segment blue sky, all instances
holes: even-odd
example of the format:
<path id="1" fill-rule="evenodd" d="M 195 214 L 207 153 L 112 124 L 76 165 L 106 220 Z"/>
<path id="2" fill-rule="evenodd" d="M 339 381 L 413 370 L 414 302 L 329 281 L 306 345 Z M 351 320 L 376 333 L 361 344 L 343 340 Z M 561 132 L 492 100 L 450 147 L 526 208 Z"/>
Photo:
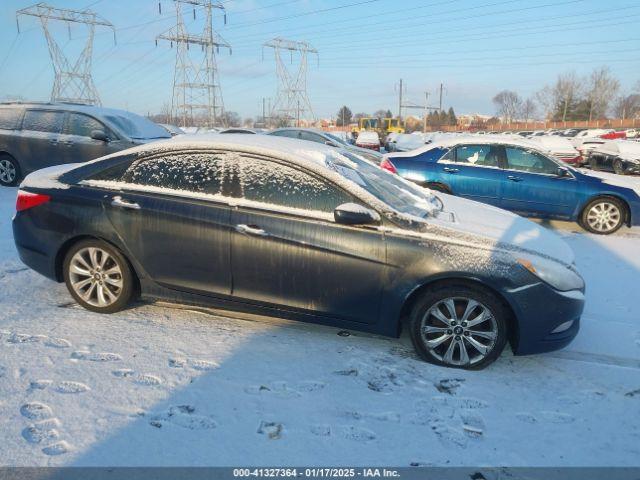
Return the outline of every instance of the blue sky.
<path id="1" fill-rule="evenodd" d="M 397 111 L 397 83 L 401 77 L 406 85 L 405 99 L 422 104 L 425 90 L 430 93 L 430 103 L 436 106 L 439 83 L 444 83 L 444 107 L 453 106 L 458 113 L 494 113 L 491 97 L 502 89 L 513 89 L 526 98 L 567 70 L 585 74 L 597 66 L 608 65 L 626 91 L 640 80 L 640 6 L 639 0 L 329 0 L 226 0 L 227 26 L 219 14 L 214 20 L 215 28 L 233 47 L 232 55 L 221 51 L 218 57 L 225 107 L 246 117 L 260 114 L 263 97 L 275 97 L 276 85 L 274 54 L 265 49 L 263 60 L 261 44 L 277 36 L 306 41 L 319 50 L 319 62 L 310 60 L 308 72 L 308 92 L 317 117 L 331 117 L 343 103 L 356 112 L 372 112 L 381 108 Z M 98 29 L 95 40 L 93 76 L 104 105 L 145 113 L 156 113 L 170 100 L 176 51 L 164 42 L 155 47 L 155 37 L 175 24 L 175 12 L 172 0 L 161 0 L 162 14 L 158 12 L 158 0 L 49 0 L 51 4 L 63 8 L 91 8 L 117 26 L 117 46 L 110 31 Z M 0 98 L 18 95 L 31 100 L 48 100 L 54 76 L 43 34 L 36 17 L 20 18 L 21 33 L 17 34 L 15 11 L 34 4 L 35 0 L 2 0 L 0 7 Z M 70 57 L 82 47 L 87 32 L 73 26 L 70 39 L 66 25 L 52 29 Z M 201 15 L 184 17 L 194 32 L 201 26 Z"/>

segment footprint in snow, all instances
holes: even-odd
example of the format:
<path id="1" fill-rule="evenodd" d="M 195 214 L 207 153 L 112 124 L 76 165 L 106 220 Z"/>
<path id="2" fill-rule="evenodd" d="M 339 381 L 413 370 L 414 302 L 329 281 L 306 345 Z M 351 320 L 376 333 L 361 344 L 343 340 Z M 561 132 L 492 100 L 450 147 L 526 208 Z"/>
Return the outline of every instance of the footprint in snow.
<path id="1" fill-rule="evenodd" d="M 72 381 L 61 381 L 56 385 L 55 390 L 59 393 L 71 394 L 80 393 L 86 392 L 90 390 L 90 387 L 80 382 Z"/>
<path id="2" fill-rule="evenodd" d="M 271 440 L 276 440 L 281 438 L 283 429 L 283 425 L 279 423 L 275 422 L 271 422 L 261 421 L 261 422 L 257 431 L 258 434 L 266 435 Z"/>
<path id="3" fill-rule="evenodd" d="M 58 439 L 60 435 L 57 429 L 61 424 L 57 418 L 51 418 L 46 420 L 32 424 L 25 428 L 22 432 L 23 438 L 30 443 L 34 444 L 53 441 Z"/>
<path id="4" fill-rule="evenodd" d="M 273 382 L 267 385 L 256 385 L 245 387 L 244 391 L 248 394 L 253 395 L 268 394 L 277 396 L 283 398 L 296 398 L 301 396 L 301 393 L 297 390 L 290 387 L 285 381 L 279 381 L 277 382 Z"/>
<path id="5" fill-rule="evenodd" d="M 148 423 L 153 427 L 160 429 L 168 423 L 191 430 L 207 430 L 216 428 L 217 424 L 212 417 L 195 414 L 195 407 L 188 405 L 171 406 L 168 411 L 161 415 L 153 415 Z"/>
<path id="6" fill-rule="evenodd" d="M 112 371 L 112 375 L 119 378 L 126 379 L 131 379 L 134 383 L 145 386 L 156 386 L 162 384 L 163 380 L 159 377 L 155 375 L 149 374 L 136 374 L 134 370 L 130 369 L 123 368 Z"/>
<path id="7" fill-rule="evenodd" d="M 486 429 L 484 420 L 482 416 L 471 413 L 461 414 L 462 426 L 463 430 L 466 435 L 471 438 L 480 438 L 484 435 L 485 427 Z"/>
<path id="8" fill-rule="evenodd" d="M 517 419 L 523 422 L 531 424 L 534 424 L 538 422 L 537 418 L 532 414 L 524 412 L 520 412 L 522 413 L 518 413 L 515 415 Z"/>
<path id="9" fill-rule="evenodd" d="M 329 425 L 325 424 L 319 424 L 317 425 L 313 425 L 310 427 L 310 431 L 313 435 L 323 437 L 327 437 L 331 435 L 331 428 Z"/>
<path id="10" fill-rule="evenodd" d="M 376 439 L 376 434 L 372 431 L 365 428 L 360 427 L 352 425 L 348 425 L 343 427 L 341 431 L 342 436 L 346 439 L 358 442 L 366 442 L 371 441 Z"/>
<path id="11" fill-rule="evenodd" d="M 124 378 L 131 377 L 134 373 L 134 371 L 130 369 L 119 369 L 112 371 L 112 375 L 113 375 L 119 378 Z"/>
<path id="12" fill-rule="evenodd" d="M 174 368 L 184 368 L 189 367 L 195 370 L 202 371 L 207 371 L 216 369 L 220 366 L 216 362 L 199 359 L 189 359 L 178 357 L 172 357 L 174 358 L 169 358 L 168 363 L 169 367 Z"/>
<path id="13" fill-rule="evenodd" d="M 94 353 L 84 350 L 71 352 L 71 358 L 77 360 L 83 360 L 97 362 L 108 362 L 119 361 L 123 358 L 119 354 L 107 352 L 102 352 Z"/>
<path id="14" fill-rule="evenodd" d="M 551 423 L 560 424 L 566 424 L 575 422 L 575 417 L 569 414 L 560 412 L 544 411 L 540 412 L 543 419 Z"/>
<path id="15" fill-rule="evenodd" d="M 466 409 L 471 410 L 488 408 L 488 403 L 482 400 L 473 398 L 457 397 L 449 396 L 451 397 L 431 397 L 434 402 L 460 409 Z"/>
<path id="16" fill-rule="evenodd" d="M 30 382 L 29 390 L 43 390 L 50 386 L 52 383 L 52 381 L 47 379 L 40 379 L 38 380 L 34 380 Z"/>
<path id="17" fill-rule="evenodd" d="M 14 344 L 33 343 L 38 343 L 43 342 L 48 338 L 44 335 L 32 335 L 28 334 L 12 333 L 7 340 L 8 343 Z"/>
<path id="18" fill-rule="evenodd" d="M 47 455 L 54 456 L 65 454 L 71 450 L 71 446 L 67 442 L 63 440 L 43 448 L 41 451 Z"/>
<path id="19" fill-rule="evenodd" d="M 36 420 L 42 420 L 47 419 L 52 417 L 53 415 L 51 408 L 47 405 L 43 403 L 39 402 L 31 402 L 22 405 L 20 409 L 21 414 L 25 417 L 31 419 Z"/>

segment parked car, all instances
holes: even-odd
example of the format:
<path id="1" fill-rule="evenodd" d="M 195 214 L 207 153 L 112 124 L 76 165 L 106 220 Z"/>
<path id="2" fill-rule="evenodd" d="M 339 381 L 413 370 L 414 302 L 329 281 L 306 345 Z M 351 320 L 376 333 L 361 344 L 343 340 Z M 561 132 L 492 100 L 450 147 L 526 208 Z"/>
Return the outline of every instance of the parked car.
<path id="1" fill-rule="evenodd" d="M 161 123 L 157 125 L 159 125 L 172 135 L 170 136 L 184 135 L 186 132 L 176 125 L 166 124 Z"/>
<path id="2" fill-rule="evenodd" d="M 626 139 L 627 137 L 627 132 L 625 131 L 611 131 L 599 136 L 599 137 L 607 140 Z"/>
<path id="3" fill-rule="evenodd" d="M 620 175 L 640 173 L 640 143 L 627 140 L 617 140 L 615 141 L 608 141 L 592 150 L 589 159 L 589 164 L 592 170 L 608 170 Z"/>
<path id="4" fill-rule="evenodd" d="M 636 191 L 584 173 L 562 164 L 542 150 L 540 146 L 530 141 L 486 136 L 482 138 L 474 137 L 458 138 L 432 144 L 413 152 L 386 155 L 384 163 L 389 168 L 396 169 L 399 175 L 427 187 L 500 207 L 525 216 L 575 221 L 588 231 L 597 234 L 611 234 L 623 226 L 640 225 L 640 198 Z"/>
<path id="5" fill-rule="evenodd" d="M 392 142 L 391 151 L 402 152 L 410 151 L 420 147 L 424 146 L 426 142 L 422 135 L 406 134 L 398 134 Z"/>
<path id="6" fill-rule="evenodd" d="M 581 166 L 583 162 L 583 158 L 580 153 L 572 144 L 568 138 L 557 136 L 550 136 L 546 135 L 531 138 L 531 141 L 537 143 L 541 149 L 550 154 L 557 159 L 565 163 L 575 166 Z"/>
<path id="7" fill-rule="evenodd" d="M 369 131 L 364 131 L 359 134 L 356 140 L 356 146 L 372 150 L 379 151 L 380 149 L 380 142 L 379 137 L 377 132 Z"/>
<path id="8" fill-rule="evenodd" d="M 625 132 L 626 138 L 629 139 L 635 139 L 639 137 L 640 135 L 640 133 L 638 129 L 627 129 Z"/>
<path id="9" fill-rule="evenodd" d="M 327 132 L 317 129 L 310 129 L 290 127 L 273 130 L 266 133 L 269 135 L 279 137 L 291 138 L 308 141 L 341 149 L 345 149 L 362 157 L 374 164 L 379 165 L 382 160 L 382 155 L 377 152 L 352 145 L 346 142 L 332 132 Z"/>
<path id="10" fill-rule="evenodd" d="M 567 345 L 577 334 L 584 303 L 584 282 L 573 264 L 573 251 L 555 234 L 513 214 L 447 195 L 436 196 L 376 167 L 343 149 L 265 135 L 216 135 L 185 140 L 178 138 L 121 152 L 90 163 L 53 167 L 30 174 L 19 189 L 13 226 L 16 247 L 23 262 L 36 271 L 67 286 L 73 299 L 88 310 L 107 314 L 126 308 L 139 291 L 144 298 L 159 298 L 285 317 L 396 337 L 407 327 L 419 356 L 435 364 L 472 369 L 482 368 L 496 359 L 508 341 L 517 355 L 553 350 Z"/>
<path id="11" fill-rule="evenodd" d="M 55 103 L 0 103 L 0 186 L 16 186 L 24 176 L 43 167 L 67 163 L 91 160 L 107 154 L 159 139 L 172 137 L 165 129 L 147 119 L 127 111 L 83 105 Z"/>
<path id="12" fill-rule="evenodd" d="M 395 142 L 397 138 L 401 134 L 397 132 L 389 132 L 391 133 L 387 134 L 384 140 L 384 147 L 387 152 L 394 151 L 395 151 Z"/>
<path id="13" fill-rule="evenodd" d="M 603 135 L 605 135 L 614 132 L 610 129 L 586 129 L 577 133 L 571 140 L 574 147 L 579 148 L 584 141 L 590 139 L 598 138 L 603 139 Z"/>
<path id="14" fill-rule="evenodd" d="M 255 134 L 257 133 L 254 129 L 237 127 L 234 127 L 230 128 L 224 129 L 219 132 L 221 134 Z"/>

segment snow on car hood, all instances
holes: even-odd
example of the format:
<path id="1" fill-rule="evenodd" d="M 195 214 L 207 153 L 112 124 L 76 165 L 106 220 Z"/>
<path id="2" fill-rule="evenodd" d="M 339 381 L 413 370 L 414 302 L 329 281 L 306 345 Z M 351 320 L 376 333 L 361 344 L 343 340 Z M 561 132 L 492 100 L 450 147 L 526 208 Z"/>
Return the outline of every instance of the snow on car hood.
<path id="1" fill-rule="evenodd" d="M 465 233 L 487 238 L 494 241 L 524 249 L 545 256 L 552 258 L 566 264 L 572 264 L 575 259 L 572 249 L 558 236 L 549 230 L 513 213 L 498 208 L 462 198 L 445 194 L 437 193 L 438 197 L 442 200 L 444 206 L 442 214 L 428 220 L 441 226 L 454 229 Z M 453 213 L 453 222 L 450 218 L 448 213 Z"/>

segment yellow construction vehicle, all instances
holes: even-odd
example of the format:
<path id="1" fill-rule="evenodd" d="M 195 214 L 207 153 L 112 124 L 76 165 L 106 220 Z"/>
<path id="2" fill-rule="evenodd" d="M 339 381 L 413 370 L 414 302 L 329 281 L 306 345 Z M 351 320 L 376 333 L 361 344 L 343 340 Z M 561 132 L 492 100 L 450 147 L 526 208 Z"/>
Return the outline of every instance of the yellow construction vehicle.
<path id="1" fill-rule="evenodd" d="M 359 118 L 359 131 L 378 131 L 379 127 L 379 119 L 371 117 Z"/>
<path id="2" fill-rule="evenodd" d="M 405 132 L 405 129 L 403 128 L 401 120 L 397 118 L 384 118 L 382 122 L 383 134 L 387 135 L 390 133 L 396 133 L 401 134 Z"/>

